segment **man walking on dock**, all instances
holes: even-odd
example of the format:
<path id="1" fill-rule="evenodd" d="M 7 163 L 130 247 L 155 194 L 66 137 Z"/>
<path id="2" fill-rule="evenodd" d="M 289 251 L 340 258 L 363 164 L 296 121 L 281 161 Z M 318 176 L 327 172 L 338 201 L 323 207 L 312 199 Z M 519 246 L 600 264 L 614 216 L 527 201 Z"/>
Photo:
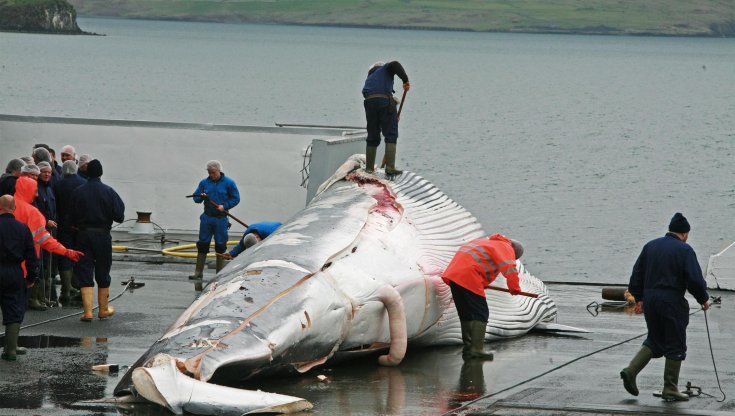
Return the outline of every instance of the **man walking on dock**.
<path id="1" fill-rule="evenodd" d="M 648 335 L 641 348 L 628 365 L 620 373 L 625 389 L 636 397 L 639 393 L 636 383 L 636 376 L 648 363 L 651 358 L 666 357 L 662 398 L 667 401 L 686 401 L 690 398 L 678 390 L 678 381 L 681 364 L 686 357 L 686 331 L 689 321 L 689 306 L 684 296 L 686 291 L 690 292 L 706 312 L 710 305 L 705 282 L 694 249 L 686 243 L 691 226 L 681 213 L 676 213 L 672 218 L 669 225 L 669 232 L 664 236 L 648 242 L 643 248 L 633 268 L 628 289 L 637 301 L 637 310 L 643 309 L 648 331 Z"/>

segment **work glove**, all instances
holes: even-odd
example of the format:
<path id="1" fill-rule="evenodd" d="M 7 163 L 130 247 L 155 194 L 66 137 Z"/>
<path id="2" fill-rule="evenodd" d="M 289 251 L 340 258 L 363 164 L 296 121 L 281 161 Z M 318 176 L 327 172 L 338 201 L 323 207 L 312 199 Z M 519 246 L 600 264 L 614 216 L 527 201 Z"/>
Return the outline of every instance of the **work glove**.
<path id="1" fill-rule="evenodd" d="M 521 292 L 520 288 L 511 288 L 513 287 L 509 288 L 509 293 L 514 296 L 520 294 Z"/>
<path id="2" fill-rule="evenodd" d="M 410 82 L 405 82 L 403 85 L 403 89 L 404 91 L 408 91 L 410 88 Z"/>
<path id="3" fill-rule="evenodd" d="M 70 249 L 66 249 L 66 253 L 65 251 L 64 256 L 75 262 L 79 261 L 79 260 L 84 254 L 83 252 Z"/>

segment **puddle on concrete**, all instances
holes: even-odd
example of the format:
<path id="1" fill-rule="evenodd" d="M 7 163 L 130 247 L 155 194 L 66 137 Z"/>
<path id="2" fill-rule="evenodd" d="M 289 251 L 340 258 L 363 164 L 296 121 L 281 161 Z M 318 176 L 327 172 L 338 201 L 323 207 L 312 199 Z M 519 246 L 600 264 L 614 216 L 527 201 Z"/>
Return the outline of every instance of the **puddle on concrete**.
<path id="1" fill-rule="evenodd" d="M 79 338 L 73 337 L 65 337 L 49 335 L 26 336 L 20 335 L 18 343 L 22 347 L 35 349 L 38 348 L 56 348 L 79 347 L 88 348 L 100 344 L 107 344 L 108 340 L 107 338 L 97 337 L 83 337 Z"/>

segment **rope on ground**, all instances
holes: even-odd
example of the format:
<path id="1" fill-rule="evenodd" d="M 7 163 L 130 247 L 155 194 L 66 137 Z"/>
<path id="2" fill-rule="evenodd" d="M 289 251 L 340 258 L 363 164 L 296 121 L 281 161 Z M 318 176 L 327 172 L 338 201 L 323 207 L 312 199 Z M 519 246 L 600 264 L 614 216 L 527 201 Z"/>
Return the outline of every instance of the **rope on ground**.
<path id="1" fill-rule="evenodd" d="M 21 327 L 21 329 L 25 329 L 42 325 L 49 323 L 58 321 L 83 314 L 84 310 L 66 315 L 27 325 Z M 110 303 L 121 297 L 135 281 L 132 277 L 127 282 L 124 289 L 118 294 L 110 299 L 109 300 Z M 97 310 L 100 306 L 96 306 L 91 310 Z M 4 331 L 1 335 L 5 335 Z"/>
<path id="2" fill-rule="evenodd" d="M 710 350 L 714 371 L 719 389 L 723 396 L 721 400 L 715 400 L 718 402 L 725 402 L 726 396 L 722 389 L 717 370 L 711 341 L 709 328 L 708 323 L 707 315 L 707 311 L 704 311 L 704 315 L 707 332 L 707 336 L 709 344 Z M 710 397 L 715 397 L 706 393 L 702 392 L 704 394 Z"/>
<path id="3" fill-rule="evenodd" d="M 441 415 L 441 416 L 445 416 L 456 413 L 457 411 L 465 408 L 479 401 L 487 399 L 528 383 L 576 362 L 596 354 L 616 347 L 647 335 L 647 332 L 628 339 L 583 355 L 573 359 L 565 363 L 511 386 L 496 392 L 482 396 L 466 403 Z M 698 309 L 691 313 L 690 316 L 698 312 L 703 309 Z M 718 387 L 720 384 L 715 366 L 715 373 L 717 377 Z M 711 397 L 715 397 L 703 392 L 701 394 Z M 709 338 L 709 329 L 707 323 L 707 328 L 708 340 Z M 711 340 L 710 342 L 710 351 L 712 351 Z M 712 352 L 713 363 L 714 366 L 714 357 Z M 705 322 L 707 322 L 706 317 L 706 311 L 705 314 Z M 725 400 L 724 396 L 722 400 L 723 402 Z M 721 386 L 720 391 L 722 392 Z"/>

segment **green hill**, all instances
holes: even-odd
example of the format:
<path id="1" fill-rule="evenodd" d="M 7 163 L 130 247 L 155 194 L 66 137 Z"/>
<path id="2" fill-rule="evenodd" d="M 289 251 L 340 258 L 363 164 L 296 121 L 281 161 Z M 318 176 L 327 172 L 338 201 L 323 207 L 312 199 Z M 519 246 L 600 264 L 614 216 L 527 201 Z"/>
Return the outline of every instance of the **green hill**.
<path id="1" fill-rule="evenodd" d="M 0 30 L 9 31 L 42 32 L 77 34 L 83 33 L 77 25 L 76 20 L 76 13 L 73 7 L 65 0 L 0 0 Z"/>
<path id="2" fill-rule="evenodd" d="M 627 35 L 710 36 L 735 36 L 735 0 L 463 0 L 70 0 L 80 16 L 112 16 L 128 18 L 184 20 L 226 22 L 245 22 L 426 29 L 542 33 L 577 33 Z"/>

